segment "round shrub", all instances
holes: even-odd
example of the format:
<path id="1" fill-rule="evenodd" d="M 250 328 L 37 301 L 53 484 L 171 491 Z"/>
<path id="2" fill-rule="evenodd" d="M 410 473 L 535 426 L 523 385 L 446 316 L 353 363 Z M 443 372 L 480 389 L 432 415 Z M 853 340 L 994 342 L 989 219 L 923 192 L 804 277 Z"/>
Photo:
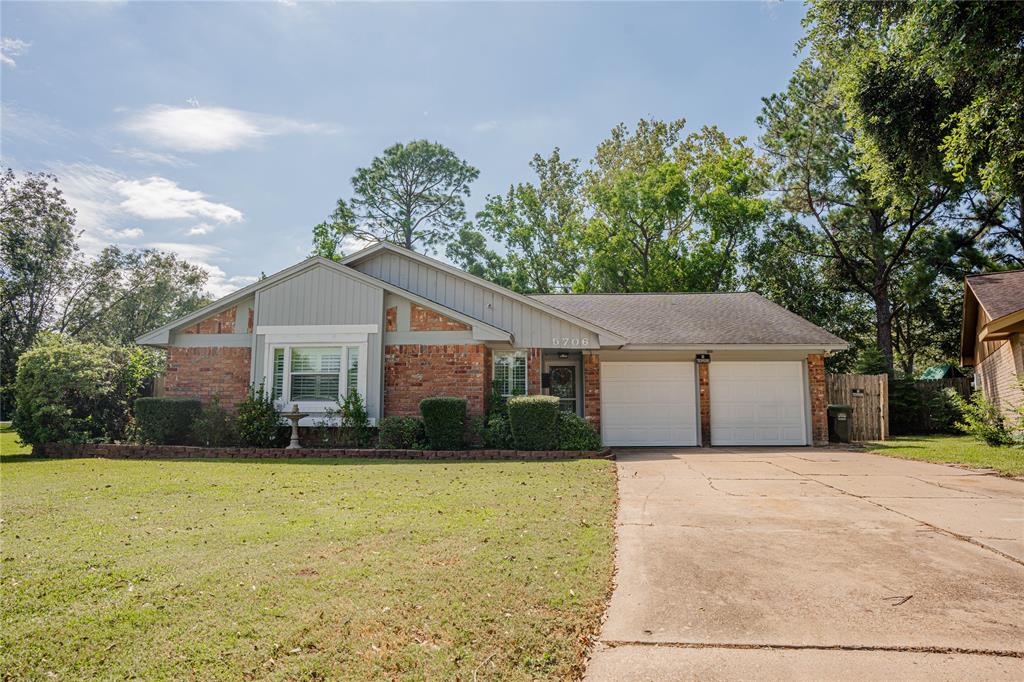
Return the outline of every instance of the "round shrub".
<path id="1" fill-rule="evenodd" d="M 420 449 L 425 446 L 426 438 L 423 421 L 415 417 L 389 416 L 381 419 L 378 424 L 378 447 L 386 449 Z"/>
<path id="2" fill-rule="evenodd" d="M 170 397 L 144 397 L 136 400 L 134 406 L 138 441 L 145 443 L 152 443 L 164 445 L 179 445 L 191 442 L 195 420 L 202 412 L 202 403 L 198 399 Z"/>
<path id="3" fill-rule="evenodd" d="M 236 427 L 239 440 L 243 446 L 259 448 L 281 447 L 281 434 L 290 432 L 279 413 L 272 397 L 261 384 L 259 387 L 251 387 L 247 397 L 237 405 Z"/>
<path id="4" fill-rule="evenodd" d="M 436 450 L 453 450 L 462 447 L 464 439 L 466 416 L 466 399 L 454 397 L 430 397 L 423 399 L 420 403 L 420 409 L 423 420 L 426 437 L 429 449 Z"/>
<path id="5" fill-rule="evenodd" d="M 508 412 L 512 436 L 517 450 L 550 450 L 555 447 L 557 440 L 557 426 L 559 410 L 559 400 L 556 396 L 532 395 L 511 397 L 508 402 Z"/>
<path id="6" fill-rule="evenodd" d="M 594 427 L 584 419 L 575 414 L 561 411 L 558 416 L 557 431 L 557 450 L 592 451 L 600 449 L 601 445 L 601 440 L 600 436 Z"/>
<path id="7" fill-rule="evenodd" d="M 45 337 L 35 346 L 19 356 L 14 387 L 15 408 L 13 424 L 22 442 L 29 444 L 53 442 L 84 442 L 122 439 L 131 419 L 130 405 L 141 391 L 145 382 L 159 370 L 159 359 L 152 351 L 137 347 L 119 347 L 86 343 L 54 335 Z"/>

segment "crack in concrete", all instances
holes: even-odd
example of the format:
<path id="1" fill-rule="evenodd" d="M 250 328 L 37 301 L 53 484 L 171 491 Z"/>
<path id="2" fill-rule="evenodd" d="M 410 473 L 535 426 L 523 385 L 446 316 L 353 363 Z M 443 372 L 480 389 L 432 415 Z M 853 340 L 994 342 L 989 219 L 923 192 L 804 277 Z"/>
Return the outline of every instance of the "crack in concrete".
<path id="1" fill-rule="evenodd" d="M 991 552 L 1003 558 L 1024 566 L 1023 560 L 984 543 L 974 537 L 962 534 L 914 517 L 908 514 L 882 504 L 867 496 L 855 494 L 822 481 L 817 481 L 822 485 L 833 489 L 845 495 L 862 500 L 879 508 L 898 515 L 928 527 L 932 530 L 971 544 Z M 773 466 L 797 475 L 803 475 L 773 462 Z"/>
<path id="2" fill-rule="evenodd" d="M 601 640 L 601 644 L 611 648 L 631 646 L 702 649 L 759 650 L 865 651 L 871 652 L 918 653 L 959 654 L 1014 658 L 1024 658 L 1024 651 L 992 649 L 980 649 L 960 647 L 949 647 L 918 645 L 849 645 L 779 644 L 716 643 L 706 642 L 662 642 L 642 640 Z"/>

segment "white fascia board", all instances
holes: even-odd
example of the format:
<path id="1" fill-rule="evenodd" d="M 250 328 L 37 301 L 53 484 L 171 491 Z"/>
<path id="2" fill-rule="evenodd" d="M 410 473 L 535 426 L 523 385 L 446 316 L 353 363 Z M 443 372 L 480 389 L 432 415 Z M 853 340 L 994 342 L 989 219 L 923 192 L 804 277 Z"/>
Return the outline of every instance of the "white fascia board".
<path id="1" fill-rule="evenodd" d="M 695 351 L 699 352 L 720 350 L 773 351 L 771 350 L 788 351 L 796 350 L 812 352 L 816 351 L 823 352 L 847 350 L 848 344 L 842 344 L 628 344 L 619 349 L 625 351 Z"/>
<path id="2" fill-rule="evenodd" d="M 443 262 L 404 248 L 385 242 L 381 242 L 342 259 L 341 264 L 348 265 L 360 261 L 381 251 L 388 251 L 420 262 L 479 285 L 490 290 L 518 301 L 553 316 L 570 322 L 597 334 L 600 346 L 616 346 L 624 344 L 627 340 L 613 332 L 585 320 L 476 276 Z"/>

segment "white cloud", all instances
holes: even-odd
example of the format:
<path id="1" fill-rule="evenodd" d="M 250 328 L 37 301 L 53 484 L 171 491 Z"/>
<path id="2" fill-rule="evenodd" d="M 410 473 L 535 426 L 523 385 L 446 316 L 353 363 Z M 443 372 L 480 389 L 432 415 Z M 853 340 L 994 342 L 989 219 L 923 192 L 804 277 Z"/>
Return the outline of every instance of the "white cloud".
<path id="1" fill-rule="evenodd" d="M 214 296 L 218 298 L 258 280 L 256 276 L 243 275 L 230 277 L 218 266 L 210 262 L 222 256 L 223 249 L 213 245 L 170 242 L 153 242 L 145 245 L 149 248 L 172 252 L 188 262 L 201 268 L 207 272 L 208 276 L 206 289 Z"/>
<path id="2" fill-rule="evenodd" d="M 5 37 L 0 40 L 0 63 L 11 67 L 15 67 L 16 63 L 13 57 L 23 55 L 31 43 L 15 38 L 7 38 Z"/>
<path id="3" fill-rule="evenodd" d="M 259 114 L 223 107 L 181 107 L 155 106 L 128 120 L 123 128 L 155 146 L 186 152 L 211 152 L 231 150 L 247 146 L 269 136 L 296 133 L 322 133 L 333 132 L 330 126 Z"/>
<path id="4" fill-rule="evenodd" d="M 495 120 L 490 120 L 486 121 L 483 121 L 476 124 L 472 127 L 473 132 L 481 133 L 495 131 L 499 126 L 499 122 Z"/>
<path id="5" fill-rule="evenodd" d="M 160 177 L 135 180 L 108 168 L 90 163 L 48 164 L 48 169 L 59 178 L 61 187 L 69 205 L 77 211 L 76 227 L 82 231 L 81 244 L 86 253 L 95 254 L 107 245 L 123 240 L 133 240 L 144 236 L 143 228 L 130 224 L 138 219 L 155 220 L 190 218 L 211 222 L 201 224 L 238 222 L 243 216 L 241 212 L 226 204 L 209 201 L 204 193 L 181 188 L 173 181 Z"/>
<path id="6" fill-rule="evenodd" d="M 1 103 L 0 108 L 0 127 L 4 137 L 16 137 L 39 143 L 54 143 L 59 138 L 70 136 L 70 131 L 55 120 L 44 115 L 9 103 Z"/>
<path id="7" fill-rule="evenodd" d="M 188 161 L 172 154 L 156 152 L 132 147 L 127 148 L 119 147 L 115 147 L 112 152 L 132 160 L 148 164 L 157 164 L 166 165 L 178 168 L 195 165 Z"/>
<path id="8" fill-rule="evenodd" d="M 205 235 L 211 233 L 214 229 L 214 227 L 208 223 L 202 222 L 190 228 L 186 234 L 188 236 Z"/>
<path id="9" fill-rule="evenodd" d="M 143 180 L 122 180 L 115 183 L 114 190 L 125 199 L 120 203 L 120 207 L 132 215 L 151 220 L 185 218 L 207 218 L 220 223 L 230 223 L 240 221 L 243 216 L 241 212 L 234 208 L 225 204 L 208 201 L 202 192 L 181 188 L 173 181 L 160 177 L 151 177 Z"/>

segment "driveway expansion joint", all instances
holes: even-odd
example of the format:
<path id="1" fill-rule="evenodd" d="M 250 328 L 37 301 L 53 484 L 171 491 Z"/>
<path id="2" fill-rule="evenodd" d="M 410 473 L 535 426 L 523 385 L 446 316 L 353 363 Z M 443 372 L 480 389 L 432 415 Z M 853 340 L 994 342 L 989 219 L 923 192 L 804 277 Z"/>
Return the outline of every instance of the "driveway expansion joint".
<path id="1" fill-rule="evenodd" d="M 1024 651 L 995 649 L 984 649 L 957 647 L 925 646 L 848 645 L 782 644 L 726 643 L 700 642 L 670 642 L 639 640 L 600 640 L 601 644 L 610 648 L 633 646 L 696 649 L 763 650 L 849 651 L 953 654 L 987 656 L 1024 659 Z"/>

